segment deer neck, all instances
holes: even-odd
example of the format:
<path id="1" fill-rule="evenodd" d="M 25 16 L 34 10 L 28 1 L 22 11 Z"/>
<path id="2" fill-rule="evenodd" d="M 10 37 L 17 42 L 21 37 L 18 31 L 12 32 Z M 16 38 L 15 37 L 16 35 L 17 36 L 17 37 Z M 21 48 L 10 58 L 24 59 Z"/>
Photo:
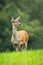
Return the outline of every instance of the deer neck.
<path id="1" fill-rule="evenodd" d="M 12 33 L 12 37 L 11 40 L 13 43 L 17 43 L 18 41 L 17 29 L 16 27 L 13 27 Z"/>
<path id="2" fill-rule="evenodd" d="M 16 36 L 17 28 L 15 26 L 12 26 L 12 34 L 11 41 L 13 44 L 16 38 Z"/>
<path id="3" fill-rule="evenodd" d="M 13 28 L 12 33 L 15 38 L 16 36 L 17 28 L 15 26 L 11 27 Z"/>

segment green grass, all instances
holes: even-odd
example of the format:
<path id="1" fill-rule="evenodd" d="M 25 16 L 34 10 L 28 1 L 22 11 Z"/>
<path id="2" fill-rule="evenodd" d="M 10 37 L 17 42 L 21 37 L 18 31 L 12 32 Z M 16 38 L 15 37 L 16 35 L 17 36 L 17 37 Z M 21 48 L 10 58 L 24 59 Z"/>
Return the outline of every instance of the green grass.
<path id="1" fill-rule="evenodd" d="M 43 50 L 31 50 L 27 51 L 17 52 L 9 52 L 7 53 L 8 52 L 2 53 L 0 53 L 0 65 L 43 65 Z"/>

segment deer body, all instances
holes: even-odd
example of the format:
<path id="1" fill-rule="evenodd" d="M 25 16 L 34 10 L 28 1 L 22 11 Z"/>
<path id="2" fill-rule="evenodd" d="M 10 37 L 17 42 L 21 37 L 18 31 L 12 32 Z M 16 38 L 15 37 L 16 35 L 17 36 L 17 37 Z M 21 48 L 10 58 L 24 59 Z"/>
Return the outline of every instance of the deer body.
<path id="1" fill-rule="evenodd" d="M 14 23 L 14 19 L 13 19 L 13 24 L 12 24 L 12 37 L 11 37 L 11 41 L 12 41 L 14 47 L 15 47 L 15 50 L 17 51 L 18 49 L 21 49 L 22 50 L 21 45 L 23 45 L 24 43 L 25 49 L 27 49 L 27 42 L 28 42 L 28 33 L 25 31 L 24 30 L 21 30 L 21 31 L 17 31 L 17 27 L 16 26 L 18 26 L 20 23 L 16 22 L 16 24 Z M 16 26 L 15 26 L 16 25 Z"/>
<path id="2" fill-rule="evenodd" d="M 20 30 L 22 31 L 17 31 L 18 37 L 19 35 L 19 41 L 21 42 L 25 42 L 23 41 L 27 42 L 28 40 L 28 35 L 26 31 Z"/>

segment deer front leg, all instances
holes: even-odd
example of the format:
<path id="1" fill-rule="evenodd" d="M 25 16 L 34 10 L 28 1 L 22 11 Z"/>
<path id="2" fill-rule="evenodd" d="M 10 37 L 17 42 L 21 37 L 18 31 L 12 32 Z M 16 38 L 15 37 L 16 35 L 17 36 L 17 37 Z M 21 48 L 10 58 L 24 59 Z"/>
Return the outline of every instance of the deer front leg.
<path id="1" fill-rule="evenodd" d="M 17 44 L 13 44 L 13 46 L 16 52 L 17 51 L 19 50 L 19 45 Z"/>

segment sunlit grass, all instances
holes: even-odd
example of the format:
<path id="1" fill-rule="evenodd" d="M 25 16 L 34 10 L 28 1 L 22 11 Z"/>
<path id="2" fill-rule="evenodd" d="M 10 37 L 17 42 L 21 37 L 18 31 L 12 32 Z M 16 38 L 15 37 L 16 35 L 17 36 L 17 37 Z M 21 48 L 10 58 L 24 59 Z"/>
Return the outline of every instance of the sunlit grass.
<path id="1" fill-rule="evenodd" d="M 12 52 L 6 53 L 6 52 L 4 53 L 0 53 L 0 65 L 43 65 L 43 50 L 36 50 L 32 51 L 34 50 L 30 50 L 28 51 L 16 52 Z"/>

